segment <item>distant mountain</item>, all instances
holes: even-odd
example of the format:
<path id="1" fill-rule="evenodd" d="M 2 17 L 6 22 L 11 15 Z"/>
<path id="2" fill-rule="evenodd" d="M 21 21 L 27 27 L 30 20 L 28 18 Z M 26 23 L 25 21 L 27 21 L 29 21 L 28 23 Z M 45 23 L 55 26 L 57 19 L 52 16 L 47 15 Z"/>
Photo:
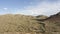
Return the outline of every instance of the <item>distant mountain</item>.
<path id="1" fill-rule="evenodd" d="M 44 15 L 43 15 L 39 15 L 35 17 L 39 19 L 45 19 L 49 17 Z"/>

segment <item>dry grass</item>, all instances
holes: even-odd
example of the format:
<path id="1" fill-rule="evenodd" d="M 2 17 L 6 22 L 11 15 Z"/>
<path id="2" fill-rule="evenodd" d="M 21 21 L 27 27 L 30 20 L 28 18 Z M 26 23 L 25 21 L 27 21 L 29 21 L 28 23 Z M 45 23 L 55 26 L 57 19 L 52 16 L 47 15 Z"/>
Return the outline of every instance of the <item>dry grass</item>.
<path id="1" fill-rule="evenodd" d="M 41 29 L 43 29 L 41 27 L 44 27 L 41 25 L 38 22 L 37 20 L 33 20 L 33 19 L 36 19 L 36 17 L 33 16 L 25 16 L 25 15 L 11 15 L 12 14 L 2 15 L 0 16 L 0 32 L 27 32 L 28 33 L 28 32 L 35 32 L 36 33 L 36 32 L 40 32 L 40 30 L 43 31 Z M 41 26 L 41 27 L 40 27 Z"/>
<path id="2" fill-rule="evenodd" d="M 40 16 L 40 15 L 36 17 L 34 16 L 21 15 L 19 14 L 15 15 L 9 14 L 5 14 L 7 15 L 0 15 L 0 34 L 52 34 L 56 33 L 60 34 L 60 16 L 57 17 L 55 14 L 55 16 L 50 18 L 49 16 L 49 19 L 48 19 L 43 22 L 36 19 L 44 19 L 48 17 L 46 16 Z M 56 19 L 55 20 L 55 18 L 56 18 Z"/>

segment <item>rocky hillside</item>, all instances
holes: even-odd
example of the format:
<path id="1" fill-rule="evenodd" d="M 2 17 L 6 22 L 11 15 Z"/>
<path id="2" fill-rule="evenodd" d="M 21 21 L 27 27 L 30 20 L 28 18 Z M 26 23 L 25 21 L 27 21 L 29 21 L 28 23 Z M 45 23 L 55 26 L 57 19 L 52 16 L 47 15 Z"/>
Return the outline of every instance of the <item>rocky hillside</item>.
<path id="1" fill-rule="evenodd" d="M 0 33 L 3 32 L 26 32 L 24 33 L 33 32 L 38 33 L 42 32 L 40 33 L 44 32 L 43 27 L 42 29 L 43 25 L 42 24 L 40 25 L 37 20 L 33 20 L 37 18 L 34 16 L 30 16 L 17 14 L 15 15 L 11 14 L 7 14 L 5 15 L 0 15 Z"/>
<path id="2" fill-rule="evenodd" d="M 12 14 L 0 15 L 0 33 L 5 33 L 6 31 L 6 34 L 8 34 L 9 31 L 11 34 L 13 34 L 15 31 L 15 34 L 18 33 L 22 33 L 23 34 L 27 33 L 34 34 L 60 34 L 60 12 L 56 14 L 49 17 L 43 15 L 35 16 L 30 16 L 17 14 L 15 15 Z"/>
<path id="3" fill-rule="evenodd" d="M 60 12 L 56 14 L 51 16 L 46 19 L 41 20 L 44 21 L 46 30 L 46 32 L 50 32 L 47 34 L 51 33 L 52 34 L 60 34 Z"/>

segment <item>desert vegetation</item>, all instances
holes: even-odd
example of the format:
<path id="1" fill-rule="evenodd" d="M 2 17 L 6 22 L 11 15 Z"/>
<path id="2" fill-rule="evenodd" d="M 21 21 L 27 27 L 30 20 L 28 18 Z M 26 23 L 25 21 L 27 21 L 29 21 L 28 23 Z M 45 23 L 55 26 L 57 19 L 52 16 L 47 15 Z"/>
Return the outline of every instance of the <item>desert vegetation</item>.
<path id="1" fill-rule="evenodd" d="M 12 14 L 0 15 L 0 33 L 2 34 L 7 33 L 5 34 L 9 33 L 8 34 L 10 33 L 13 34 L 18 34 L 16 33 L 20 34 L 26 34 L 24 33 L 31 34 L 56 34 L 56 33 L 60 34 L 60 13 L 57 14 L 50 17 L 45 16 L 41 15 L 42 16 L 38 15 L 40 16 L 30 16 L 17 14 L 15 15 Z M 15 32 L 15 33 L 14 33 L 14 32 Z"/>

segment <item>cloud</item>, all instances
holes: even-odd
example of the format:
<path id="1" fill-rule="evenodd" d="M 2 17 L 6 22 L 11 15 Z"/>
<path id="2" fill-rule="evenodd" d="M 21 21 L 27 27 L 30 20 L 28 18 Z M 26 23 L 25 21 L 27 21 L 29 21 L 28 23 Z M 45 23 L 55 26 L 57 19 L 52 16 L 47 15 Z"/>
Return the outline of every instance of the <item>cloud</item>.
<path id="1" fill-rule="evenodd" d="M 9 8 L 4 8 L 2 9 L 7 10 Z"/>
<path id="2" fill-rule="evenodd" d="M 3 9 L 0 9 L 2 13 L 4 12 L 4 13 L 12 13 L 12 14 L 25 14 L 25 15 L 41 15 L 42 14 L 42 15 L 48 15 L 49 16 L 49 15 L 55 14 L 60 11 L 60 0 L 29 0 L 27 1 L 27 0 L 24 2 L 26 4 L 26 6 L 24 6 L 24 8 L 21 8 L 19 9 L 19 8 L 18 9 L 14 9 L 13 8 L 11 9 L 10 8 L 8 9 L 8 8 L 3 8 Z M 29 2 L 28 1 L 29 1 Z M 23 6 L 23 5 L 22 6 Z"/>
<path id="3" fill-rule="evenodd" d="M 41 2 L 43 3 L 39 2 L 38 2 L 36 6 L 35 5 L 33 6 L 29 6 L 25 7 L 25 9 L 20 10 L 16 13 L 20 13 L 28 15 L 42 15 L 40 14 L 45 15 L 51 15 L 56 13 L 60 11 L 60 1 L 56 2 L 55 0 L 54 3 L 53 3 L 46 1 Z M 19 12 L 20 11 L 22 12 Z"/>

